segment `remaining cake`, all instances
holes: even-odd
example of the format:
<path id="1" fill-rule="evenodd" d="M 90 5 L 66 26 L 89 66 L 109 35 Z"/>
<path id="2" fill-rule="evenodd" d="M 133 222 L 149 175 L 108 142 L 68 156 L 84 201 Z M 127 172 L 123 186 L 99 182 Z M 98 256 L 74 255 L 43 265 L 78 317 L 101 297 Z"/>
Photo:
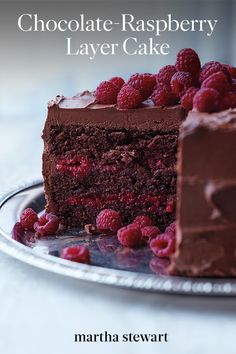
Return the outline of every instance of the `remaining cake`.
<path id="1" fill-rule="evenodd" d="M 45 182 L 45 190 L 47 202 L 47 210 L 54 213 L 68 226 L 83 226 L 90 223 L 94 223 L 97 215 L 103 208 L 111 208 L 121 213 L 124 223 L 128 223 L 136 216 L 140 214 L 149 215 L 162 230 L 168 225 L 175 220 L 176 178 L 176 163 L 177 143 L 179 127 L 186 115 L 185 111 L 180 105 L 169 107 L 155 107 L 151 101 L 145 101 L 140 108 L 119 110 L 115 105 L 107 105 L 97 104 L 94 95 L 87 91 L 70 99 L 59 96 L 49 103 L 48 114 L 43 134 L 44 143 L 43 164 L 43 174 Z"/>
<path id="2" fill-rule="evenodd" d="M 236 276 L 236 109 L 211 114 L 195 112 L 190 112 L 181 129 L 178 159 L 178 193 L 177 228 L 177 251 L 173 257 L 170 272 L 174 274 L 197 276 Z"/>

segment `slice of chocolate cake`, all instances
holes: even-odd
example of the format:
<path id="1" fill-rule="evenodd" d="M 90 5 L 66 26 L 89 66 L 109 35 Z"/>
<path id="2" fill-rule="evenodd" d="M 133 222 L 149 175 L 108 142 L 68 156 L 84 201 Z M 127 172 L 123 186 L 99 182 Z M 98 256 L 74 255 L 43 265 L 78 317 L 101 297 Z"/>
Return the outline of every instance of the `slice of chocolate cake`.
<path id="1" fill-rule="evenodd" d="M 180 136 L 178 171 L 177 236 L 177 251 L 173 257 L 170 272 L 173 274 L 193 276 L 236 276 L 236 109 L 211 114 L 195 112 L 190 112 L 187 119 L 183 124 Z"/>
<path id="2" fill-rule="evenodd" d="M 58 96 L 55 101 L 51 101 L 48 108 L 48 114 L 43 134 L 44 143 L 43 164 L 43 172 L 47 205 L 47 210 L 54 213 L 68 226 L 82 226 L 89 223 L 94 223 L 97 215 L 103 208 L 111 208 L 120 212 L 125 223 L 131 222 L 135 216 L 142 214 L 149 215 L 162 230 L 175 219 L 176 179 L 176 160 L 178 133 L 179 127 L 185 116 L 185 111 L 181 106 L 165 107 L 155 107 L 152 102 L 145 101 L 140 108 L 134 109 L 118 110 L 115 105 L 107 105 L 97 104 L 92 93 L 86 92 L 71 99 Z"/>

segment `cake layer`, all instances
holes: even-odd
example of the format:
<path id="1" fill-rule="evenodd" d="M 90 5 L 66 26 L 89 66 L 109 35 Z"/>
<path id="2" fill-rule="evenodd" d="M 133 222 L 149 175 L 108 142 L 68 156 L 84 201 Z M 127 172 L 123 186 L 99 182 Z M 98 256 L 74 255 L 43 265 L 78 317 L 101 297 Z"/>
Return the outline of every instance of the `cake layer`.
<path id="1" fill-rule="evenodd" d="M 44 153 L 44 168 L 45 182 L 45 188 L 50 191 L 48 199 L 50 208 L 63 219 L 64 223 L 76 226 L 80 223 L 85 224 L 87 219 L 94 223 L 96 216 L 102 208 L 112 208 L 121 211 L 125 222 L 129 222 L 140 210 L 159 222 L 161 227 L 166 226 L 168 222 L 173 221 L 176 190 L 176 173 L 175 169 L 177 148 L 177 133 L 160 135 L 154 132 L 141 132 L 136 130 L 122 131 L 108 129 L 87 127 L 72 124 L 65 127 L 61 125 L 51 127 L 47 148 Z M 66 213 L 66 206 L 68 207 L 67 214 L 64 218 L 62 213 Z"/>

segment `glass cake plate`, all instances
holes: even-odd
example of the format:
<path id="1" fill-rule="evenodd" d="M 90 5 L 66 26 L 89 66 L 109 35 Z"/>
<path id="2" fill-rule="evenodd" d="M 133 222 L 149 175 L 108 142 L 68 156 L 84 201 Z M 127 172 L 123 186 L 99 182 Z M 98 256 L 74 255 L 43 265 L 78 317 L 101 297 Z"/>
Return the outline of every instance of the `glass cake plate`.
<path id="1" fill-rule="evenodd" d="M 230 278 L 219 279 L 215 278 L 202 278 L 178 277 L 166 275 L 165 269 L 168 264 L 168 260 L 164 259 L 160 259 L 152 255 L 148 247 L 134 250 L 122 247 L 118 243 L 115 236 L 99 235 L 88 235 L 82 230 L 72 230 L 60 231 L 59 235 L 47 237 L 35 240 L 32 234 L 28 233 L 26 237 L 19 242 L 14 239 L 12 233 L 13 227 L 18 220 L 23 209 L 27 207 L 31 207 L 39 213 L 43 213 L 45 202 L 42 181 L 38 180 L 14 187 L 14 189 L 0 195 L 0 250 L 7 254 L 33 266 L 72 278 L 103 284 L 144 291 L 193 295 L 224 296 L 236 296 L 236 279 Z M 85 244 L 90 249 L 91 257 L 91 265 L 80 264 L 59 258 L 59 253 L 62 248 L 69 245 L 78 243 Z"/>

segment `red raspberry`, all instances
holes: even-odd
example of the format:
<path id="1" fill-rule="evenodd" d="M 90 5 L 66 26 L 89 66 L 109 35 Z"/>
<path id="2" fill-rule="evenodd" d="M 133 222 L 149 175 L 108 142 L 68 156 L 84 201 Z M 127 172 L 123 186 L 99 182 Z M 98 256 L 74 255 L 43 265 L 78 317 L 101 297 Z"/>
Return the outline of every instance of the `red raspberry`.
<path id="1" fill-rule="evenodd" d="M 171 199 L 169 201 L 168 199 L 165 210 L 167 213 L 172 213 L 174 211 L 175 207 L 175 201 Z"/>
<path id="2" fill-rule="evenodd" d="M 236 92 L 236 79 L 232 79 L 232 83 L 231 88 L 233 92 Z"/>
<path id="3" fill-rule="evenodd" d="M 178 101 L 177 97 L 173 94 L 169 86 L 165 85 L 156 88 L 153 92 L 151 96 L 151 99 L 155 105 L 156 106 L 170 106 L 175 105 Z"/>
<path id="4" fill-rule="evenodd" d="M 164 84 L 170 86 L 170 82 L 172 77 L 176 72 L 177 71 L 174 65 L 167 65 L 165 66 L 159 70 L 159 71 L 156 78 L 158 83 Z"/>
<path id="5" fill-rule="evenodd" d="M 217 111 L 219 109 L 220 97 L 219 92 L 211 88 L 201 88 L 195 95 L 193 101 L 193 107 L 197 110 L 201 112 L 207 112 L 209 113 Z"/>
<path id="6" fill-rule="evenodd" d="M 236 108 L 236 93 L 232 92 L 226 92 L 223 96 L 220 103 L 219 108 L 220 112 L 222 110 L 225 110 L 231 108 Z"/>
<path id="7" fill-rule="evenodd" d="M 177 55 L 176 62 L 175 66 L 178 71 L 187 72 L 191 73 L 193 77 L 197 78 L 201 67 L 200 61 L 198 55 L 193 49 L 189 48 L 185 48 L 185 49 L 180 50 Z"/>
<path id="8" fill-rule="evenodd" d="M 56 169 L 60 172 L 65 173 L 71 176 L 72 177 L 78 177 L 83 178 L 88 176 L 91 170 L 92 166 L 92 164 L 87 157 L 81 156 L 76 156 L 72 158 L 65 158 L 58 160 L 57 164 L 56 165 Z"/>
<path id="9" fill-rule="evenodd" d="M 124 78 L 118 77 L 113 77 L 108 81 L 110 82 L 116 86 L 120 91 L 121 87 L 125 84 L 125 81 L 122 79 Z"/>
<path id="10" fill-rule="evenodd" d="M 184 95 L 188 88 L 194 86 L 194 81 L 190 73 L 186 72 L 177 72 L 172 76 L 171 83 L 171 89 L 175 96 L 180 97 Z"/>
<path id="11" fill-rule="evenodd" d="M 57 232 L 59 225 L 59 221 L 58 217 L 51 213 L 45 213 L 39 218 L 38 222 L 35 222 L 34 225 L 34 230 L 36 231 L 36 235 L 38 236 L 42 236 L 54 234 Z"/>
<path id="12" fill-rule="evenodd" d="M 121 218 L 120 213 L 114 210 L 110 209 L 103 209 L 98 215 L 96 219 L 96 226 L 100 231 L 105 232 L 110 231 L 115 233 L 122 225 L 122 221 Z"/>
<path id="13" fill-rule="evenodd" d="M 236 67 L 230 66 L 232 65 L 227 65 L 225 64 L 224 66 L 228 71 L 232 79 L 236 79 Z"/>
<path id="14" fill-rule="evenodd" d="M 160 258 L 169 257 L 174 253 L 175 249 L 175 239 L 172 237 L 167 233 L 164 233 L 158 236 L 150 242 L 150 247 L 153 253 Z"/>
<path id="15" fill-rule="evenodd" d="M 150 74 L 137 74 L 139 73 L 132 75 L 129 79 L 127 83 L 130 86 L 134 88 L 140 92 L 143 101 L 147 99 L 151 94 L 156 84 L 156 79 L 154 75 Z"/>
<path id="16" fill-rule="evenodd" d="M 17 222 L 14 226 L 12 231 L 13 239 L 17 241 L 18 242 L 23 243 L 24 230 L 25 232 L 24 228 L 20 222 Z"/>
<path id="17" fill-rule="evenodd" d="M 190 87 L 181 98 L 181 105 L 187 110 L 192 110 L 193 106 L 193 99 L 196 93 L 197 93 L 199 89 L 195 87 Z"/>
<path id="18" fill-rule="evenodd" d="M 149 216 L 145 215 L 140 215 L 136 217 L 133 221 L 131 225 L 135 225 L 141 228 L 148 226 L 152 226 L 153 224 L 153 222 Z"/>
<path id="19" fill-rule="evenodd" d="M 214 73 L 221 71 L 224 73 L 229 81 L 230 82 L 231 80 L 229 72 L 225 67 L 224 65 L 219 62 L 215 61 L 210 61 L 203 65 L 203 67 L 202 67 L 199 75 L 199 79 L 200 83 L 201 83 Z"/>
<path id="20" fill-rule="evenodd" d="M 129 109 L 138 107 L 141 103 L 143 99 L 139 91 L 132 87 L 127 85 L 124 85 L 121 89 L 118 95 L 117 100 L 117 104 L 118 108 L 123 109 Z"/>
<path id="21" fill-rule="evenodd" d="M 102 104 L 115 104 L 117 100 L 117 96 L 119 91 L 118 87 L 111 82 L 107 81 L 104 81 L 100 83 L 96 90 L 95 95 L 97 101 Z"/>
<path id="22" fill-rule="evenodd" d="M 26 208 L 21 214 L 20 218 L 20 222 L 24 229 L 30 230 L 33 231 L 34 229 L 34 223 L 38 221 L 38 216 L 36 212 L 32 209 L 30 208 Z"/>
<path id="23" fill-rule="evenodd" d="M 132 225 L 125 226 L 118 230 L 117 236 L 120 243 L 124 246 L 128 247 L 132 247 L 139 246 L 142 242 L 142 237 L 141 230 L 138 226 L 131 224 Z"/>
<path id="24" fill-rule="evenodd" d="M 89 264 L 90 262 L 90 255 L 89 250 L 85 247 L 81 245 L 76 245 L 74 246 L 70 246 L 65 248 L 61 250 L 60 255 L 61 258 L 75 262 Z"/>
<path id="25" fill-rule="evenodd" d="M 225 75 L 222 71 L 219 71 L 219 72 L 211 74 L 208 78 L 204 80 L 201 86 L 201 88 L 212 88 L 216 90 L 221 94 L 223 94 L 228 91 L 230 90 L 230 85 Z"/>
<path id="26" fill-rule="evenodd" d="M 156 226 L 146 226 L 142 228 L 141 229 L 142 238 L 146 240 L 150 240 L 160 234 L 160 229 Z"/>

